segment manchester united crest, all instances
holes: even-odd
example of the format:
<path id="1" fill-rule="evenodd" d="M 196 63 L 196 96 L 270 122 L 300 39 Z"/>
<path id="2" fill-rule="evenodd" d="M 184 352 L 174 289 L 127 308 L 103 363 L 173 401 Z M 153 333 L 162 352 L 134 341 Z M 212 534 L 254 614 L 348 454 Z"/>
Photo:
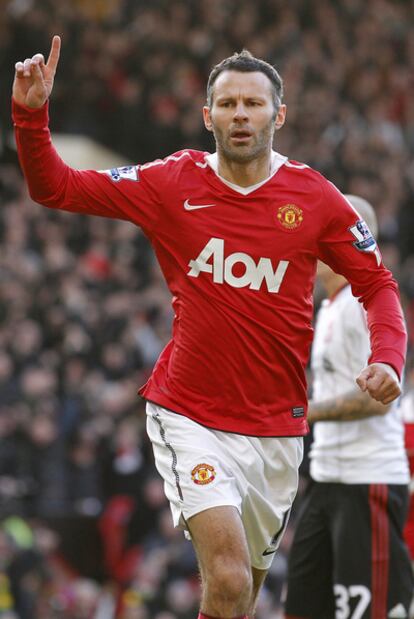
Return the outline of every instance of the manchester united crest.
<path id="1" fill-rule="evenodd" d="M 286 204 L 286 205 L 279 207 L 277 214 L 277 220 L 285 229 L 290 230 L 294 230 L 300 226 L 303 220 L 303 211 L 297 206 L 293 204 Z"/>
<path id="2" fill-rule="evenodd" d="M 193 482 L 198 485 L 205 485 L 211 483 L 215 478 L 216 474 L 215 470 L 213 466 L 206 463 L 201 463 L 194 467 L 191 473 L 191 477 Z"/>

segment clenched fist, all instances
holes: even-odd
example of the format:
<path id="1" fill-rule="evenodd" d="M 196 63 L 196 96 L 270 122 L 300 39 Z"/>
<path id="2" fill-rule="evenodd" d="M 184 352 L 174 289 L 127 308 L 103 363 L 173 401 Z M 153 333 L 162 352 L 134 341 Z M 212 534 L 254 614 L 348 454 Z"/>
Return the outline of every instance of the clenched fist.
<path id="1" fill-rule="evenodd" d="M 392 368 L 383 363 L 374 363 L 367 366 L 357 377 L 356 381 L 361 390 L 368 393 L 371 397 L 385 405 L 389 404 L 401 394 L 401 390 L 398 378 Z"/>

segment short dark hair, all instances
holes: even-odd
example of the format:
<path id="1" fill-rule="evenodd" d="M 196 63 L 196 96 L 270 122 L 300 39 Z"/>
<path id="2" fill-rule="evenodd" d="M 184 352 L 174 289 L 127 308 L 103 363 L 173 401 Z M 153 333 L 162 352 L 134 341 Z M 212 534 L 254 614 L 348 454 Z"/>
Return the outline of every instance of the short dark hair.
<path id="1" fill-rule="evenodd" d="M 254 72 L 258 71 L 265 74 L 269 79 L 273 87 L 273 100 L 276 111 L 281 104 L 283 93 L 283 80 L 275 68 L 267 62 L 261 59 L 255 58 L 248 50 L 244 49 L 239 53 L 237 52 L 225 59 L 218 64 L 214 66 L 209 76 L 207 86 L 207 105 L 211 107 L 213 95 L 213 87 L 218 76 L 225 71 Z"/>

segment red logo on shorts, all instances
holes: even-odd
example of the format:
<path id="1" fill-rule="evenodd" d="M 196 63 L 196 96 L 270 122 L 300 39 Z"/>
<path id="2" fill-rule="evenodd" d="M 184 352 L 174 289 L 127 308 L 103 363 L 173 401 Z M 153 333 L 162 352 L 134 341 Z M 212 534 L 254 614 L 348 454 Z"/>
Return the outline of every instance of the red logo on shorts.
<path id="1" fill-rule="evenodd" d="M 215 470 L 213 466 L 205 463 L 202 463 L 195 466 L 191 472 L 191 476 L 194 483 L 198 485 L 205 485 L 211 483 L 215 478 L 216 474 Z"/>

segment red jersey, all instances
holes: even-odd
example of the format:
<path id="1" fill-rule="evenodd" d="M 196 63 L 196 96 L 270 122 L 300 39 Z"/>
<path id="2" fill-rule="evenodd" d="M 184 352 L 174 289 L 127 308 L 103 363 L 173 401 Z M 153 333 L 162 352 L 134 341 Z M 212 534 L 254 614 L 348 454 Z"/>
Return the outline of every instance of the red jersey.
<path id="1" fill-rule="evenodd" d="M 332 184 L 311 168 L 274 154 L 273 172 L 268 179 L 251 188 L 237 188 L 218 176 L 208 153 L 186 150 L 150 163 L 100 172 L 73 170 L 61 160 L 52 146 L 48 129 L 47 108 L 33 110 L 13 104 L 19 156 L 33 199 L 47 207 L 128 220 L 141 227 L 151 242 L 172 295 L 175 316 L 171 340 L 162 353 L 148 382 L 139 391 L 145 398 L 212 428 L 249 435 L 266 436 L 304 435 L 307 431 L 306 415 L 307 393 L 305 373 L 312 336 L 312 297 L 317 258 L 321 259 L 346 277 L 367 311 L 371 335 L 372 361 L 389 363 L 400 375 L 404 360 L 406 338 L 395 281 L 383 265 L 371 234 L 350 204 Z"/>

